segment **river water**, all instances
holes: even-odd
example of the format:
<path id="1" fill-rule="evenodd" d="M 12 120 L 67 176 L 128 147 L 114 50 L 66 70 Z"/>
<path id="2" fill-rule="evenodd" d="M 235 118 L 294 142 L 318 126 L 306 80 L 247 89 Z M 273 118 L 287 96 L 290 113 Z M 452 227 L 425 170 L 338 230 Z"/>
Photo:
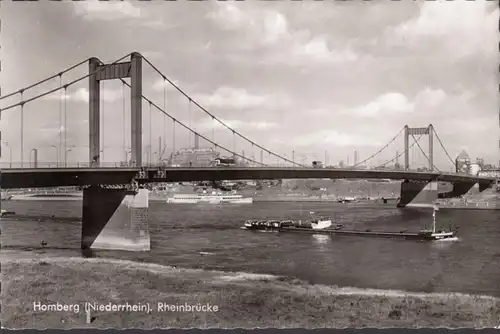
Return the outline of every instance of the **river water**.
<path id="1" fill-rule="evenodd" d="M 316 284 L 422 292 L 459 292 L 500 297 L 500 211 L 475 210 L 441 210 L 438 214 L 438 224 L 451 225 L 457 229 L 460 240 L 456 242 L 423 242 L 360 237 L 265 233 L 246 231 L 239 228 L 246 219 L 275 218 L 307 219 L 309 211 L 333 217 L 335 222 L 357 229 L 396 231 L 404 230 L 417 231 L 431 222 L 431 212 L 408 209 L 396 209 L 393 204 L 285 203 L 264 202 L 244 205 L 177 205 L 152 202 L 150 208 L 151 251 L 142 253 L 119 251 L 96 251 L 94 256 L 185 267 L 280 275 L 294 277 Z M 3 248 L 13 258 L 22 253 L 41 252 L 40 243 L 43 239 L 48 243 L 43 251 L 45 255 L 80 256 L 81 201 L 12 201 L 2 203 L 3 209 L 16 212 L 19 217 L 3 218 L 0 224 L 2 231 L 0 239 Z"/>

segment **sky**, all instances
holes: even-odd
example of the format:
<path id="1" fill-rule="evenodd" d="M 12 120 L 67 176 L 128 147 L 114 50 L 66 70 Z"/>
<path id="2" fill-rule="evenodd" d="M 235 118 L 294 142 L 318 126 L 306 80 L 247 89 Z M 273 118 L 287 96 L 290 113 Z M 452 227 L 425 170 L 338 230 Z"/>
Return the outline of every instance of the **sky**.
<path id="1" fill-rule="evenodd" d="M 41 80 L 90 57 L 97 57 L 104 62 L 112 62 L 132 52 L 139 52 L 198 103 L 246 137 L 278 154 L 304 161 L 327 159 L 331 164 L 354 159 L 354 150 L 361 161 L 389 142 L 404 126 L 425 127 L 432 123 L 452 159 L 464 148 L 472 158 L 482 157 L 488 162 L 497 163 L 499 159 L 498 42 L 498 3 L 490 1 L 380 1 L 282 2 L 113 2 L 82 1 L 76 2 L 1 2 L 2 27 L 0 35 L 1 91 L 6 94 Z M 88 161 L 88 80 L 77 83 L 24 106 L 24 161 L 29 161 L 31 148 L 37 148 L 39 161 L 51 162 L 64 159 L 83 162 Z M 143 68 L 143 94 L 178 120 L 194 128 L 220 145 L 259 159 L 259 149 L 234 137 L 187 100 L 144 63 Z M 102 82 L 102 111 L 104 119 L 102 160 L 110 162 L 124 160 L 130 140 L 130 97 L 128 88 L 116 80 Z M 150 114 L 149 103 L 143 103 L 143 144 L 145 151 L 158 152 L 159 136 L 167 152 L 192 145 L 194 140 L 178 126 L 173 129 L 172 122 L 157 112 Z M 20 161 L 20 123 L 21 107 L 2 112 L 0 127 L 2 134 L 2 161 Z M 23 94 L 24 99 L 47 91 L 88 74 L 86 63 L 73 71 Z M 402 134 L 370 164 L 378 165 L 404 150 Z M 436 139 L 433 157 L 438 168 L 449 169 L 451 164 Z M 420 154 L 411 152 L 411 163 L 424 164 L 426 159 Z M 20 101 L 20 94 L 13 98 L 0 101 L 2 108 Z M 61 135 L 67 141 L 57 154 Z M 60 122 L 60 112 L 66 115 L 66 126 Z M 427 152 L 427 138 L 419 142 Z M 200 146 L 211 146 L 201 140 Z"/>

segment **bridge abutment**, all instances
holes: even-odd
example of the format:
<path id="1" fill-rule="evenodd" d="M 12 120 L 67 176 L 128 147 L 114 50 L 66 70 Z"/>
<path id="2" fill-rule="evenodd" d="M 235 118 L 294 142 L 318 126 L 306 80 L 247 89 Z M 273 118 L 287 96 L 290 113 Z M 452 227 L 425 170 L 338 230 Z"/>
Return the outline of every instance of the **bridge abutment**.
<path id="1" fill-rule="evenodd" d="M 84 190 L 83 201 L 82 235 L 81 244 L 82 249 L 104 249 L 113 250 L 146 251 L 150 251 L 150 237 L 148 225 L 148 214 L 149 206 L 147 189 L 138 189 L 138 191 L 133 191 L 122 189 L 109 189 L 96 186 L 92 186 Z"/>
<path id="2" fill-rule="evenodd" d="M 401 184 L 400 198 L 397 204 L 397 207 L 423 207 L 431 205 L 438 197 L 438 181 L 424 181 L 408 180 L 404 180 Z"/>

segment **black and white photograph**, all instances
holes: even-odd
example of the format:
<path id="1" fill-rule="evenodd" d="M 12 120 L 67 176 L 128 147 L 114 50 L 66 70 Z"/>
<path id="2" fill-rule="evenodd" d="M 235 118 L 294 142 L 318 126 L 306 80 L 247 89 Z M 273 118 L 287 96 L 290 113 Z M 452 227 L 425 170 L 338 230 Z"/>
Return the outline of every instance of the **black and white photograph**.
<path id="1" fill-rule="evenodd" d="M 500 328 L 500 208 L 499 1 L 477 0 L 226 1 L 45 0 L 0 2 L 0 197 L 1 327 L 5 329 L 219 329 L 418 328 Z"/>

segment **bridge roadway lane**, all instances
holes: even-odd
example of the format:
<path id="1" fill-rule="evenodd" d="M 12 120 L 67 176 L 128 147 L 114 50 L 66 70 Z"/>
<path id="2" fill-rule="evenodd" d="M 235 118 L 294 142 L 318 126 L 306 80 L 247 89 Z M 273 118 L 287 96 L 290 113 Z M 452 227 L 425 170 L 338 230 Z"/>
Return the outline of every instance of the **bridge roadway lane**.
<path id="1" fill-rule="evenodd" d="M 179 168 L 171 167 L 165 168 L 151 167 L 145 168 L 146 176 L 142 179 L 138 179 L 139 183 L 156 182 L 208 181 L 215 180 L 286 179 L 328 178 L 333 179 L 388 179 L 401 180 L 406 179 L 417 180 L 474 183 L 479 183 L 482 191 L 493 184 L 495 178 L 478 177 L 469 175 L 432 172 L 416 172 L 394 171 L 315 168 L 237 167 L 213 168 Z M 80 186 L 96 184 L 118 185 L 130 183 L 140 170 L 140 168 L 121 167 L 117 168 L 49 168 L 1 169 L 1 189 L 71 186 Z M 158 170 L 165 172 L 163 176 L 158 176 Z"/>

